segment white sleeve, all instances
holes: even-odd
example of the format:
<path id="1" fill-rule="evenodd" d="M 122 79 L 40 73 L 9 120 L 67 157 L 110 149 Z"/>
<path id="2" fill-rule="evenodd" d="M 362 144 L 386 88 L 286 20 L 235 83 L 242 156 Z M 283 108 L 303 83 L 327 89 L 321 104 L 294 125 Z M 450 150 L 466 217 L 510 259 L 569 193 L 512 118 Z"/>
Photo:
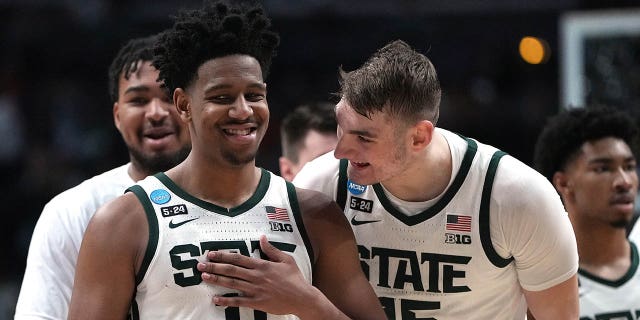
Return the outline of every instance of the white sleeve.
<path id="1" fill-rule="evenodd" d="M 66 319 L 73 285 L 76 263 L 80 245 L 88 221 L 84 221 L 84 215 L 79 214 L 80 208 L 71 206 L 64 200 L 77 202 L 82 200 L 63 196 L 54 199 L 46 205 L 35 227 L 30 244 L 25 272 L 16 308 L 15 319 Z"/>
<path id="2" fill-rule="evenodd" d="M 635 243 L 640 244 L 640 219 L 639 219 L 637 220 L 636 220 L 635 224 L 632 229 L 629 235 L 628 239 Z M 640 205 L 640 201 L 636 200 L 636 205 Z"/>
<path id="3" fill-rule="evenodd" d="M 128 174 L 129 164 L 125 164 L 87 180 L 78 185 L 59 194 L 46 204 L 37 222 L 31 239 L 24 276 L 16 307 L 15 320 L 30 319 L 67 319 L 68 307 L 71 297 L 75 273 L 75 268 L 81 243 L 88 224 L 98 207 L 122 194 L 127 187 L 135 183 Z"/>
<path id="4" fill-rule="evenodd" d="M 528 291 L 539 291 L 547 289 L 568 279 L 576 273 L 578 268 L 578 258 L 576 240 L 570 221 L 558 194 L 555 189 L 544 176 L 512 157 L 507 156 L 502 159 L 497 172 L 492 193 L 490 224 L 492 241 L 498 254 L 503 257 L 513 256 L 521 286 Z"/>
<path id="5" fill-rule="evenodd" d="M 301 170 L 295 177 L 293 181 L 294 185 L 300 188 L 315 190 L 323 193 L 335 200 L 336 198 L 336 192 L 339 170 L 339 160 L 333 156 L 333 151 L 331 151 L 305 164 Z"/>

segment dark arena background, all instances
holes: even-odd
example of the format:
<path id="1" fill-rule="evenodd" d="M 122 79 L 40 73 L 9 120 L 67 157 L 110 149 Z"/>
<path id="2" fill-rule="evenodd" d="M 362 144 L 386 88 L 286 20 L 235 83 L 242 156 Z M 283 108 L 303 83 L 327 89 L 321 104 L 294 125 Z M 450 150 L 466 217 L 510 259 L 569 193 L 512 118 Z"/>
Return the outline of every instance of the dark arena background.
<path id="1" fill-rule="evenodd" d="M 558 0 L 451 0 L 447 1 L 425 0 L 264 0 L 263 4 L 282 40 L 267 82 L 271 121 L 257 160 L 258 165 L 278 173 L 277 160 L 280 154 L 278 127 L 285 114 L 299 104 L 314 101 L 335 101 L 331 94 L 337 91 L 338 66 L 350 71 L 357 67 L 378 48 L 392 40 L 402 39 L 429 57 L 438 71 L 443 91 L 440 121 L 438 125 L 496 146 L 527 163 L 531 163 L 535 140 L 546 119 L 561 109 L 595 103 L 608 104 L 630 110 L 636 118 L 640 107 L 640 6 L 636 1 Z M 53 196 L 91 176 L 128 162 L 126 149 L 113 123 L 107 88 L 107 68 L 119 47 L 131 38 L 156 33 L 171 25 L 170 17 L 180 8 L 198 8 L 202 1 L 44 0 L 0 0 L 0 153 L 2 222 L 0 226 L 2 241 L 0 269 L 0 319 L 12 319 L 33 228 L 44 205 Z"/>

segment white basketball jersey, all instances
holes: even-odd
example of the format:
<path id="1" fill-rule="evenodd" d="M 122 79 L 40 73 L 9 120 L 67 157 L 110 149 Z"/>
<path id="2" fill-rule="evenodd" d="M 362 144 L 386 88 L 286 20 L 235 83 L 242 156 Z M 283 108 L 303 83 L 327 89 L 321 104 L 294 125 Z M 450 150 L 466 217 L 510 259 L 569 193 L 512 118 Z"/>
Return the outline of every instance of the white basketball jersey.
<path id="1" fill-rule="evenodd" d="M 606 280 L 580 269 L 578 273 L 579 284 L 580 316 L 580 320 L 633 320 L 640 319 L 640 272 L 638 272 L 639 258 L 637 246 L 631 241 L 631 265 L 627 273 L 622 277 L 615 281 Z"/>
<path id="2" fill-rule="evenodd" d="M 214 296 L 239 294 L 233 290 L 204 283 L 196 266 L 199 261 L 205 261 L 207 252 L 213 250 L 233 251 L 248 256 L 265 258 L 260 250 L 259 237 L 264 234 L 273 245 L 292 255 L 305 278 L 311 283 L 313 254 L 302 221 L 294 187 L 281 178 L 263 169 L 260 182 L 253 196 L 240 206 L 227 209 L 196 198 L 184 191 L 163 173 L 149 177 L 128 189 L 138 197 L 144 207 L 149 223 L 149 242 L 140 272 L 136 277 L 137 288 L 131 311 L 132 319 L 196 319 L 241 320 L 299 319 L 292 315 L 270 315 L 258 310 L 243 308 L 215 306 L 211 300 Z"/>
<path id="3" fill-rule="evenodd" d="M 468 146 L 459 171 L 442 197 L 432 206 L 419 214 L 408 216 L 394 207 L 380 184 L 369 186 L 358 185 L 346 179 L 347 162 L 341 159 L 338 183 L 337 203 L 345 202 L 345 213 L 356 234 L 359 252 L 363 268 L 382 303 L 389 319 L 428 319 L 451 320 L 468 319 L 472 315 L 473 319 L 525 319 L 526 305 L 512 258 L 505 259 L 498 255 L 491 242 L 489 227 L 489 206 L 494 176 L 499 162 L 504 153 L 490 146 L 476 143 L 473 139 L 466 139 Z"/>

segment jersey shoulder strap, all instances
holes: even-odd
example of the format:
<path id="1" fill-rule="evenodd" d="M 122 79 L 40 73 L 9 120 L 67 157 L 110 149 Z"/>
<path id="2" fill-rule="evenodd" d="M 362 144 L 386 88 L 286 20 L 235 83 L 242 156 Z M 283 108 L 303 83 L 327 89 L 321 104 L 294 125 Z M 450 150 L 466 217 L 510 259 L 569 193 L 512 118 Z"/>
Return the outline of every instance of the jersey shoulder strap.
<path id="1" fill-rule="evenodd" d="M 344 159 L 340 159 L 338 181 L 336 191 L 336 201 L 342 210 L 344 211 L 346 203 L 347 193 L 347 180 L 348 182 L 347 172 L 348 160 Z"/>
<path id="2" fill-rule="evenodd" d="M 501 257 L 496 251 L 491 241 L 490 228 L 490 201 L 493 184 L 498 165 L 503 156 L 508 155 L 504 152 L 498 150 L 493 154 L 488 167 L 482 191 L 479 218 L 479 224 L 481 243 L 487 257 L 496 267 L 505 268 L 514 258 L 510 257 L 506 259 Z"/>

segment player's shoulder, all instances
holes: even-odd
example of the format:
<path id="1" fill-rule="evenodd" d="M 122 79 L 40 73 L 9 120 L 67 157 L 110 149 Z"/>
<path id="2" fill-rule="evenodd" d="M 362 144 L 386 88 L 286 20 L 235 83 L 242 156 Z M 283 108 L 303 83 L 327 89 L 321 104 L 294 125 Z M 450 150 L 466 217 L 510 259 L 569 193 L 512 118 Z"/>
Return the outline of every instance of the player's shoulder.
<path id="1" fill-rule="evenodd" d="M 338 169 L 340 159 L 334 158 L 334 151 L 332 150 L 308 162 L 304 165 L 302 170 L 309 169 L 319 172 L 332 172 Z"/>
<path id="2" fill-rule="evenodd" d="M 299 203 L 302 211 L 313 211 L 320 210 L 327 207 L 327 206 L 331 206 L 335 203 L 332 198 L 321 192 L 314 190 L 303 188 L 296 187 L 296 192 Z"/>
<path id="3" fill-rule="evenodd" d="M 554 190 L 550 182 L 541 174 L 530 166 L 513 156 L 506 154 L 500 161 L 496 174 L 496 181 L 503 186 L 517 188 L 517 190 L 525 190 L 547 192 L 550 190 Z"/>
<path id="4" fill-rule="evenodd" d="M 474 145 L 481 160 L 479 162 L 481 165 L 475 168 L 482 171 L 488 171 L 490 160 L 495 156 L 501 156 L 497 165 L 494 185 L 494 189 L 518 191 L 524 191 L 530 188 L 535 188 L 534 192 L 549 192 L 549 187 L 554 190 L 546 178 L 534 169 L 517 158 L 495 146 L 484 143 L 475 139 L 464 137 L 450 131 L 439 129 L 439 132 L 445 136 L 451 148 L 458 152 L 460 158 L 463 157 L 469 145 Z"/>
<path id="5" fill-rule="evenodd" d="M 128 164 L 121 166 L 99 174 L 83 181 L 77 185 L 62 192 L 54 197 L 50 202 L 61 202 L 67 204 L 72 199 L 77 202 L 98 200 L 107 197 L 112 198 L 123 193 L 127 186 L 132 185 L 133 181 L 127 172 Z"/>
<path id="6" fill-rule="evenodd" d="M 317 190 L 324 190 L 327 185 L 331 185 L 337 179 L 339 171 L 340 160 L 335 158 L 332 151 L 331 151 L 305 164 L 301 171 L 296 176 L 293 181 L 294 184 L 299 187 Z"/>
<path id="7" fill-rule="evenodd" d="M 68 215 L 76 217 L 83 214 L 88 215 L 92 215 L 99 206 L 112 199 L 124 193 L 126 187 L 134 183 L 127 172 L 128 164 L 127 164 L 102 173 L 88 179 L 75 186 L 60 193 L 52 198 L 45 206 L 41 215 L 54 215 L 59 216 Z"/>
<path id="8" fill-rule="evenodd" d="M 128 191 L 127 193 L 120 195 L 105 203 L 97 209 L 92 219 L 100 223 L 113 224 L 119 225 L 124 224 L 126 225 L 131 222 L 141 222 L 140 218 L 145 217 L 144 207 L 138 199 L 136 195 Z"/>
<path id="9" fill-rule="evenodd" d="M 344 216 L 342 211 L 338 205 L 333 199 L 321 192 L 313 190 L 296 187 L 296 191 L 300 210 L 306 221 L 310 219 L 316 220 L 317 219 L 324 220 L 335 220 Z"/>
<path id="10" fill-rule="evenodd" d="M 478 153 L 475 157 L 480 157 L 478 164 L 475 168 L 488 174 L 492 169 L 490 164 L 495 155 L 500 157 L 495 168 L 495 174 L 493 183 L 491 187 L 491 198 L 499 204 L 516 205 L 520 205 L 553 199 L 550 201 L 555 201 L 558 197 L 557 193 L 551 183 L 540 173 L 516 157 L 492 145 L 487 144 L 474 139 L 460 137 L 453 133 L 442 130 L 451 145 L 456 145 L 451 141 L 457 141 L 458 147 L 462 144 L 467 144 L 463 140 L 472 141 Z"/>
<path id="11" fill-rule="evenodd" d="M 511 155 L 505 155 L 500 161 L 496 172 L 491 194 L 491 199 L 503 209 L 507 212 L 514 210 L 519 210 L 524 212 L 547 211 L 564 213 L 564 209 L 558 193 L 550 182 L 541 174 L 531 167 Z"/>

